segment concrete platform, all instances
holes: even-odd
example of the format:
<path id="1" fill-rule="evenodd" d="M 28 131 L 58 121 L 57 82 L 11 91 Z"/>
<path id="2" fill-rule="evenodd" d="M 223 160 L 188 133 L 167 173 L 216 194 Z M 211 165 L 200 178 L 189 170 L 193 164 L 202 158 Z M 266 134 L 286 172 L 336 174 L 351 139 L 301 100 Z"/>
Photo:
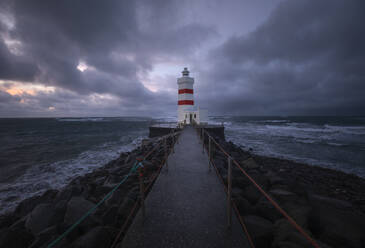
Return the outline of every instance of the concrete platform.
<path id="1" fill-rule="evenodd" d="M 180 136 L 179 143 L 175 147 L 175 153 L 170 155 L 168 159 L 168 171 L 164 168 L 153 187 L 145 202 L 146 206 L 146 218 L 143 219 L 141 211 L 138 212 L 122 243 L 118 247 L 128 248 L 137 247 L 190 247 L 249 247 L 241 227 L 233 212 L 232 230 L 227 230 L 226 197 L 223 187 L 213 169 L 209 171 L 207 155 L 202 153 L 202 148 L 195 130 L 191 127 L 186 127 Z"/>

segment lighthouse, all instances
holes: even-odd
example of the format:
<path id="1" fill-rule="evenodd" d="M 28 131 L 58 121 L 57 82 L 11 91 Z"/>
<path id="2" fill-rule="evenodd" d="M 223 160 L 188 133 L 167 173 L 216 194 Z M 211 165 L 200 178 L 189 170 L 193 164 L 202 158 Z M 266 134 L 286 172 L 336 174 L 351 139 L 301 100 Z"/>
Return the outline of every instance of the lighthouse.
<path id="1" fill-rule="evenodd" d="M 177 79 L 178 89 L 178 125 L 197 124 L 206 123 L 206 111 L 195 107 L 194 102 L 194 91 L 193 87 L 194 83 L 194 78 L 190 77 L 189 74 L 190 73 L 186 67 L 182 72 L 182 77 Z"/>

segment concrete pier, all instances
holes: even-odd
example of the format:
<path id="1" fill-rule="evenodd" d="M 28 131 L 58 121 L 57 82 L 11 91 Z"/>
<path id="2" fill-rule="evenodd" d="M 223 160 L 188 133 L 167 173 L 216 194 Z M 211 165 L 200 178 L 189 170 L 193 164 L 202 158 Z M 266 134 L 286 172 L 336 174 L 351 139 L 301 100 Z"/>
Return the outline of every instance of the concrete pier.
<path id="1" fill-rule="evenodd" d="M 233 215 L 231 231 L 227 229 L 227 203 L 225 191 L 214 170 L 209 171 L 207 154 L 202 152 L 202 146 L 194 128 L 186 127 L 183 131 L 175 148 L 175 152 L 168 157 L 168 169 L 164 168 L 154 185 L 145 202 L 146 210 L 146 215 L 144 219 L 141 211 L 138 212 L 122 243 L 118 247 L 128 248 L 137 247 L 240 247 L 249 247 L 241 227 L 234 213 Z"/>
<path id="2" fill-rule="evenodd" d="M 156 124 L 149 127 L 149 136 L 150 138 L 162 136 L 170 134 L 173 132 L 176 132 L 181 131 L 181 127 L 180 129 L 177 125 L 173 125 L 159 124 L 161 125 Z M 215 137 L 217 137 L 223 140 L 225 140 L 224 127 L 223 125 L 210 125 L 206 124 L 204 125 L 196 125 L 195 128 L 199 129 L 203 128 L 211 135 Z"/>

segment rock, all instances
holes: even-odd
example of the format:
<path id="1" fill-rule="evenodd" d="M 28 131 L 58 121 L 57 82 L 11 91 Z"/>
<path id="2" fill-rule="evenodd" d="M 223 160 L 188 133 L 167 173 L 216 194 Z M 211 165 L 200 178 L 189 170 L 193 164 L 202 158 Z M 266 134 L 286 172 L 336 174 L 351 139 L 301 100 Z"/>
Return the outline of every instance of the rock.
<path id="1" fill-rule="evenodd" d="M 125 190 L 126 189 L 122 188 L 117 190 L 105 201 L 105 203 L 108 207 L 109 206 L 116 204 L 120 204 L 123 200 L 126 195 Z"/>
<path id="2" fill-rule="evenodd" d="M 130 211 L 134 205 L 136 201 L 129 197 L 126 197 L 121 205 L 119 206 L 118 211 L 118 215 L 122 216 L 126 218 L 130 213 Z"/>
<path id="3" fill-rule="evenodd" d="M 245 169 L 255 169 L 259 168 L 259 166 L 255 161 L 253 158 L 250 158 L 246 159 L 247 160 L 241 162 L 240 164 L 242 164 Z"/>
<path id="4" fill-rule="evenodd" d="M 300 247 L 309 248 L 313 247 L 307 239 L 300 233 L 296 230 L 288 220 L 284 219 L 281 219 L 276 222 L 275 221 L 274 232 L 274 238 L 273 247 L 281 247 L 279 244 L 285 241 L 285 242 L 289 242 L 297 244 Z M 304 230 L 310 235 L 312 234 L 308 231 Z"/>
<path id="5" fill-rule="evenodd" d="M 257 171 L 253 170 L 252 170 L 248 173 L 254 181 L 265 190 L 267 190 L 270 184 L 268 177 L 261 173 Z"/>
<path id="6" fill-rule="evenodd" d="M 12 214 L 8 213 L 9 214 L 1 215 L 0 218 L 0 231 L 3 228 L 9 227 L 13 223 L 18 219 Z"/>
<path id="7" fill-rule="evenodd" d="M 81 195 L 83 190 L 81 186 L 77 185 L 69 185 L 63 190 L 59 192 L 58 193 L 56 197 L 55 201 L 58 202 L 62 200 L 69 201 L 72 197 L 76 196 L 80 196 Z"/>
<path id="8" fill-rule="evenodd" d="M 292 192 L 281 189 L 273 189 L 269 191 L 270 192 L 268 193 L 280 202 L 295 201 L 297 197 L 296 194 L 292 193 Z"/>
<path id="9" fill-rule="evenodd" d="M 103 225 L 106 225 L 113 226 L 115 222 L 116 224 L 117 218 L 116 220 L 118 211 L 119 208 L 118 205 L 113 205 L 103 214 L 102 219 Z"/>
<path id="10" fill-rule="evenodd" d="M 273 224 L 269 221 L 261 217 L 252 215 L 244 216 L 244 220 L 247 227 L 249 233 L 256 247 L 264 248 L 269 247 L 270 247 L 273 236 Z"/>
<path id="11" fill-rule="evenodd" d="M 49 204 L 39 204 L 39 205 L 35 207 L 31 213 L 29 214 L 25 223 L 25 227 L 34 235 L 35 235 L 46 228 L 54 224 L 55 211 L 53 205 Z"/>
<path id="12" fill-rule="evenodd" d="M 112 188 L 116 186 L 122 179 L 122 177 L 115 175 L 109 175 L 107 179 L 105 180 L 104 185 L 106 187 L 112 187 Z"/>
<path id="13" fill-rule="evenodd" d="M 303 247 L 298 245 L 295 243 L 290 242 L 286 241 L 284 241 L 279 243 L 275 246 L 273 247 L 278 248 L 303 248 Z"/>
<path id="14" fill-rule="evenodd" d="M 20 219 L 19 219 L 10 226 L 11 229 L 24 229 L 25 227 L 25 223 L 27 219 L 28 216 L 26 216 L 24 217 Z"/>
<path id="15" fill-rule="evenodd" d="M 56 196 L 58 192 L 57 190 L 49 190 L 44 193 L 44 194 L 40 196 L 36 196 L 26 199 L 20 203 L 17 207 L 15 211 L 15 214 L 20 217 L 24 216 L 31 212 L 38 204 L 43 203 L 49 203 L 53 201 L 53 200 Z"/>
<path id="16" fill-rule="evenodd" d="M 278 219 L 283 218 L 282 214 L 275 208 L 273 204 L 268 201 L 264 196 L 262 196 L 255 206 L 255 212 L 262 217 L 263 217 L 273 222 L 277 221 Z"/>
<path id="17" fill-rule="evenodd" d="M 362 247 L 365 242 L 365 215 L 362 213 L 355 210 L 350 203 L 343 201 L 326 197 L 315 195 L 310 195 L 309 198 L 312 208 L 309 219 L 309 226 L 313 233 L 322 241 L 334 247 L 348 247 L 353 248 Z"/>
<path id="18" fill-rule="evenodd" d="M 244 193 L 243 189 L 235 187 L 232 186 L 232 198 L 234 198 L 241 197 Z"/>
<path id="19" fill-rule="evenodd" d="M 240 175 L 241 176 L 233 176 L 232 181 L 232 185 L 233 187 L 237 187 L 243 189 L 251 184 L 248 179 L 244 176 Z"/>
<path id="20" fill-rule="evenodd" d="M 91 230 L 72 243 L 71 247 L 74 248 L 92 248 L 109 247 L 112 243 L 116 233 L 117 233 L 117 230 L 113 228 L 107 227 L 103 227 L 99 226 L 101 227 L 96 227 Z"/>
<path id="21" fill-rule="evenodd" d="M 68 203 L 66 213 L 64 218 L 64 222 L 69 225 L 73 224 L 77 221 L 92 208 L 96 205 L 95 204 L 80 197 L 73 197 Z M 86 219 L 86 223 L 89 219 L 90 221 L 90 216 Z"/>
<path id="22" fill-rule="evenodd" d="M 332 198 L 314 194 L 310 194 L 308 197 L 310 202 L 315 205 L 318 206 L 327 206 L 341 210 L 352 210 L 353 207 L 351 203 L 344 201 Z"/>
<path id="23" fill-rule="evenodd" d="M 36 248 L 47 245 L 58 237 L 57 229 L 56 226 L 52 226 L 47 228 L 41 232 L 37 234 L 36 238 L 33 242 L 28 248 Z"/>
<path id="24" fill-rule="evenodd" d="M 303 235 L 298 232 L 294 231 L 295 232 L 290 232 L 286 239 L 286 241 L 297 244 L 301 247 L 306 248 L 312 248 L 313 246 Z"/>
<path id="25" fill-rule="evenodd" d="M 254 207 L 250 204 L 248 200 L 240 196 L 235 198 L 234 201 L 237 206 L 239 210 L 242 215 L 248 215 L 256 213 Z"/>
<path id="26" fill-rule="evenodd" d="M 312 209 L 312 207 L 306 203 L 297 203 L 289 202 L 291 203 L 287 203 L 283 206 L 289 216 L 293 218 L 297 224 L 304 228 L 309 228 L 308 223 L 310 213 Z"/>
<path id="27" fill-rule="evenodd" d="M 243 192 L 243 196 L 252 204 L 256 204 L 257 200 L 258 201 L 262 195 L 260 191 L 254 186 L 252 185 L 250 185 L 246 187 Z"/>
<path id="28" fill-rule="evenodd" d="M 8 248 L 12 248 L 27 247 L 30 245 L 33 239 L 33 235 L 29 232 L 24 229 L 13 229 L 7 228 L 9 229 L 4 229 L 0 231 L 0 247 Z"/>

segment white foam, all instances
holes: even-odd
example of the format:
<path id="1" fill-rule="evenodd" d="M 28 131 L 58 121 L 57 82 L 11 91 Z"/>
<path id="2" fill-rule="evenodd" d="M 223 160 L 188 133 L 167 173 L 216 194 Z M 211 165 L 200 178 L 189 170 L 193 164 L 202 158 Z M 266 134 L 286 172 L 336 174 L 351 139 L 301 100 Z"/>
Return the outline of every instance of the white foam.
<path id="1" fill-rule="evenodd" d="M 103 121 L 106 119 L 101 117 L 99 118 L 100 117 L 96 117 L 94 118 L 57 118 L 58 121 L 67 122 L 88 122 L 92 121 L 93 122 L 98 122 Z"/>
<path id="2" fill-rule="evenodd" d="M 90 150 L 82 153 L 76 158 L 57 162 L 49 164 L 44 164 L 33 166 L 27 170 L 25 174 L 15 180 L 17 181 L 8 184 L 6 183 L 0 183 L 0 201 L 1 205 L 0 214 L 1 214 L 12 209 L 21 201 L 29 197 L 40 194 L 49 189 L 57 189 L 66 185 L 74 178 L 88 173 L 112 160 L 117 158 L 121 152 L 131 151 L 139 145 L 144 137 L 143 136 L 133 139 L 132 136 L 122 136 L 122 143 L 129 139 L 129 143 L 125 145 L 119 145 L 116 143 L 105 143 L 101 145 L 96 149 Z"/>
<path id="3" fill-rule="evenodd" d="M 341 126 L 327 125 L 327 124 L 325 125 L 326 129 L 330 130 L 333 132 L 337 132 L 354 135 L 365 135 L 365 126 Z"/>

